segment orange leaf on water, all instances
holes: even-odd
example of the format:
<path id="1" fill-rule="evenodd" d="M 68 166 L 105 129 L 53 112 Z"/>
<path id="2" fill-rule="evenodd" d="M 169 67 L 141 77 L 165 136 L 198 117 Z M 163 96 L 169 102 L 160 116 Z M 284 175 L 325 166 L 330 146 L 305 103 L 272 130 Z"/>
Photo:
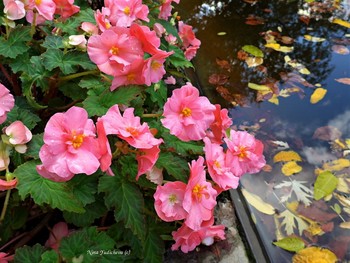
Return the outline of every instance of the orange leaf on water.
<path id="1" fill-rule="evenodd" d="M 339 82 L 343 84 L 350 85 L 350 78 L 340 78 L 338 79 L 334 79 L 338 82 Z"/>

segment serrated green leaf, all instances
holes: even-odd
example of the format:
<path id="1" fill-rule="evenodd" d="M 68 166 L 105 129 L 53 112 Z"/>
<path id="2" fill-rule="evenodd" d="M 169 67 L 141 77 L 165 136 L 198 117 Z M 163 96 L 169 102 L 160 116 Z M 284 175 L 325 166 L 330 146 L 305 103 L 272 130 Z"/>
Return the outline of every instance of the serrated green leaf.
<path id="1" fill-rule="evenodd" d="M 16 105 L 15 105 L 13 109 L 7 114 L 7 117 L 6 124 L 9 124 L 17 120 L 18 120 L 22 121 L 25 126 L 29 129 L 32 130 L 37 124 L 37 123 L 41 121 L 41 120 L 37 115 L 30 111 L 26 109 L 21 108 Z"/>
<path id="2" fill-rule="evenodd" d="M 46 52 L 42 54 L 43 59 L 43 63 L 46 69 L 51 70 L 58 67 L 61 69 L 63 74 L 69 74 L 74 73 L 78 70 L 79 66 L 84 69 L 91 70 L 96 68 L 96 65 L 93 63 L 91 61 L 86 53 L 75 51 L 71 51 L 65 54 L 62 50 L 49 48 Z"/>
<path id="3" fill-rule="evenodd" d="M 91 8 L 82 9 L 82 7 L 79 12 L 68 19 L 64 21 L 56 23 L 56 27 L 58 28 L 63 32 L 68 33 L 71 35 L 77 34 L 81 33 L 80 27 L 82 22 L 88 22 L 95 23 L 94 12 Z"/>
<path id="4" fill-rule="evenodd" d="M 169 56 L 167 60 L 173 65 L 176 67 L 184 68 L 188 68 L 193 67 L 192 63 L 185 58 L 183 51 L 179 48 L 171 45 L 170 47 L 169 45 L 169 51 L 174 51 L 174 53 L 173 54 Z"/>
<path id="5" fill-rule="evenodd" d="M 43 44 L 40 46 L 42 46 L 46 48 L 50 48 L 57 49 L 63 48 L 65 47 L 63 42 L 63 38 L 60 36 L 52 35 L 50 35 L 46 37 Z"/>
<path id="6" fill-rule="evenodd" d="M 302 239 L 295 237 L 287 237 L 274 242 L 273 243 L 273 244 L 288 251 L 295 252 L 297 252 L 305 247 L 305 244 Z"/>
<path id="7" fill-rule="evenodd" d="M 19 26 L 14 29 L 10 34 L 8 39 L 3 38 L 5 37 L 0 37 L 0 55 L 5 56 L 3 57 L 15 58 L 19 55 L 24 53 L 30 48 L 27 44 L 27 42 L 31 40 L 30 29 L 30 27 Z"/>
<path id="8" fill-rule="evenodd" d="M 45 249 L 44 247 L 39 244 L 37 244 L 32 247 L 26 246 L 16 249 L 15 253 L 14 262 L 17 263 L 37 263 L 41 261 L 41 255 L 44 253 Z"/>
<path id="9" fill-rule="evenodd" d="M 101 177 L 98 188 L 99 192 L 105 192 L 105 203 L 108 208 L 115 207 L 115 217 L 116 221 L 122 221 L 125 223 L 125 227 L 131 229 L 134 234 L 138 236 L 143 241 L 145 237 L 145 221 L 143 213 L 144 207 L 144 200 L 141 192 L 135 185 L 116 175 L 115 177 L 105 176 Z"/>
<path id="10" fill-rule="evenodd" d="M 43 144 L 44 144 L 43 139 L 43 133 L 39 134 L 33 135 L 32 140 L 27 144 L 27 148 L 28 147 L 26 152 L 25 155 L 26 156 L 36 159 L 39 159 L 39 152 Z"/>
<path id="11" fill-rule="evenodd" d="M 36 166 L 40 163 L 36 161 L 30 161 L 20 166 L 15 169 L 14 174 L 18 179 L 17 187 L 19 194 L 23 200 L 29 195 L 31 196 L 37 205 L 49 204 L 53 208 L 57 208 L 63 211 L 69 211 L 78 213 L 82 213 L 85 211 L 81 202 L 74 196 L 73 191 L 65 182 L 61 183 L 55 182 L 47 179 L 39 175 L 36 170 Z"/>
<path id="12" fill-rule="evenodd" d="M 314 185 L 314 198 L 315 200 L 319 200 L 324 197 L 332 193 L 336 189 L 338 182 L 338 178 L 334 176 L 331 172 L 327 171 L 326 171 L 324 172 L 323 172 L 318 175 Z"/>
<path id="13" fill-rule="evenodd" d="M 104 204 L 104 202 L 102 198 L 98 198 L 94 203 L 90 204 L 85 207 L 86 211 L 85 213 L 78 213 L 68 212 L 64 211 L 63 215 L 67 223 L 71 223 L 79 227 L 87 227 L 91 225 L 94 221 L 102 216 L 106 213 L 107 213 L 107 209 Z"/>
<path id="14" fill-rule="evenodd" d="M 61 240 L 59 251 L 60 250 L 61 254 L 68 262 L 72 262 L 73 258 L 81 258 L 83 263 L 102 262 L 113 262 L 111 261 L 107 261 L 107 258 L 115 258 L 115 262 L 119 262 L 118 259 L 118 255 L 113 255 L 109 256 L 102 253 L 103 252 L 113 251 L 115 243 L 105 232 L 98 232 L 96 227 L 89 227 L 72 233 L 68 236 Z"/>
<path id="15" fill-rule="evenodd" d="M 42 254 L 40 263 L 56 263 L 60 262 L 59 260 L 59 256 L 55 250 L 49 250 L 51 251 L 46 251 Z"/>
<path id="16" fill-rule="evenodd" d="M 28 61 L 30 61 L 30 58 L 28 53 L 26 53 L 18 55 L 16 59 L 11 61 L 9 64 L 13 72 L 13 73 L 17 73 L 21 71 L 27 72 L 30 71 L 31 67 L 30 63 L 25 63 Z"/>
<path id="17" fill-rule="evenodd" d="M 163 109 L 165 103 L 167 99 L 167 88 L 164 82 L 162 81 L 159 82 L 159 83 L 152 85 L 151 86 L 147 88 L 146 92 L 150 94 L 150 98 L 153 103 L 157 103 L 159 108 Z"/>
<path id="18" fill-rule="evenodd" d="M 94 175 L 88 176 L 82 175 L 73 177 L 71 180 L 67 182 L 67 184 L 72 190 L 75 197 L 76 198 L 84 205 L 86 205 L 94 202 L 95 200 L 95 195 L 94 195 L 97 191 L 96 185 L 97 185 L 98 178 L 95 173 Z"/>
<path id="19" fill-rule="evenodd" d="M 163 262 L 163 258 L 165 250 L 164 243 L 164 242 L 159 235 L 151 230 L 149 230 L 147 235 L 146 237 L 144 251 L 144 262 L 155 263 L 159 263 Z"/>
<path id="20" fill-rule="evenodd" d="M 71 82 L 65 82 L 59 85 L 59 89 L 65 96 L 70 98 L 73 100 L 82 100 L 86 98 L 87 96 L 87 91 L 79 86 L 76 82 L 75 82 L 69 81 Z"/>
<path id="21" fill-rule="evenodd" d="M 186 160 L 175 155 L 171 153 L 163 152 L 161 152 L 157 161 L 156 166 L 164 169 L 177 180 L 184 182 L 188 182 L 189 172 L 189 168 L 188 164 Z"/>
<path id="22" fill-rule="evenodd" d="M 264 57 L 264 53 L 258 48 L 253 45 L 246 45 L 242 47 L 242 51 L 243 50 L 248 53 L 256 57 L 262 57 L 262 58 Z"/>

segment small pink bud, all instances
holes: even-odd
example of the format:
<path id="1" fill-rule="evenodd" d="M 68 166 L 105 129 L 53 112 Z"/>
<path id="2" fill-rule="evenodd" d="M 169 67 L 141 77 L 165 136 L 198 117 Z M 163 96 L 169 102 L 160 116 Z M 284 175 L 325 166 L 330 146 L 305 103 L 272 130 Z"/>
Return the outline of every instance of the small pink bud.
<path id="1" fill-rule="evenodd" d="M 10 144 L 15 145 L 20 145 L 25 144 L 31 140 L 32 138 L 32 134 L 30 130 L 20 121 L 15 121 L 9 126 L 5 128 L 5 133 L 8 137 L 9 135 L 9 140 Z"/>
<path id="2" fill-rule="evenodd" d="M 166 29 L 159 23 L 155 23 L 153 26 L 153 28 L 159 38 L 160 37 L 166 32 Z"/>
<path id="3" fill-rule="evenodd" d="M 4 3 L 5 5 L 4 12 L 9 20 L 18 20 L 24 17 L 25 15 L 25 9 L 24 5 L 21 1 L 15 0 L 5 0 Z"/>
<path id="4" fill-rule="evenodd" d="M 89 22 L 83 22 L 81 26 L 81 28 L 82 30 L 90 35 L 97 35 L 98 33 L 98 27 L 95 25 Z"/>
<path id="5" fill-rule="evenodd" d="M 86 49 L 86 45 L 87 41 L 84 35 L 71 35 L 70 37 L 69 35 L 69 39 L 68 43 L 73 46 L 76 46 L 83 49 Z"/>
<path id="6" fill-rule="evenodd" d="M 164 81 L 166 84 L 170 84 L 175 85 L 176 84 L 176 80 L 173 76 L 169 76 L 169 77 L 164 80 Z"/>

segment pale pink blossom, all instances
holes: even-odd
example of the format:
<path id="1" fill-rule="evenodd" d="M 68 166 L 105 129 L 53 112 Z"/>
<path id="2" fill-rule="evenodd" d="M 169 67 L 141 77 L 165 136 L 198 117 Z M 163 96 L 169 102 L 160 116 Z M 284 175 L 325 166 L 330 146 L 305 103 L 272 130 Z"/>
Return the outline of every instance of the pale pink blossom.
<path id="1" fill-rule="evenodd" d="M 213 209 L 216 204 L 216 200 L 217 193 L 210 183 L 206 181 L 206 173 L 204 169 L 204 159 L 201 155 L 197 161 L 193 160 L 190 166 L 190 177 L 186 189 L 183 201 L 183 208 L 188 214 L 186 218 L 184 223 L 190 228 L 194 230 L 199 230 L 203 221 L 209 220 L 212 216 Z"/>
<path id="2" fill-rule="evenodd" d="M 177 43 L 177 38 L 171 34 L 165 36 L 165 40 L 170 44 L 172 45 L 176 45 Z"/>
<path id="3" fill-rule="evenodd" d="M 8 253 L 0 252 L 0 263 L 6 263 L 13 262 L 14 258 L 14 255 L 10 255 L 9 257 Z"/>
<path id="4" fill-rule="evenodd" d="M 20 121 L 16 121 L 12 123 L 9 126 L 4 129 L 4 133 L 8 136 L 8 142 L 15 147 L 15 150 L 20 153 L 25 153 L 27 148 L 25 144 L 29 142 L 32 138 L 32 134 L 30 130 Z"/>
<path id="5" fill-rule="evenodd" d="M 62 239 L 63 238 L 69 235 L 70 231 L 69 232 L 68 226 L 66 222 L 59 222 L 54 225 L 51 231 L 48 239 L 45 244 L 45 246 L 54 249 L 57 253 Z"/>
<path id="6" fill-rule="evenodd" d="M 149 22 L 148 16 L 149 10 L 147 5 L 142 4 L 142 0 L 120 0 L 116 1 L 110 0 L 105 0 L 105 6 L 111 10 L 111 13 L 109 18 L 112 24 L 112 25 L 124 27 L 129 27 L 137 18 L 144 21 Z"/>
<path id="7" fill-rule="evenodd" d="M 21 19 L 26 16 L 24 15 L 26 14 L 25 7 L 23 3 L 23 2 L 16 0 L 4 0 L 4 14 L 6 15 L 7 19 L 13 20 L 17 20 Z"/>
<path id="8" fill-rule="evenodd" d="M 226 131 L 232 124 L 232 120 L 228 115 L 228 110 L 226 109 L 221 109 L 221 106 L 218 104 L 216 104 L 216 109 L 214 113 L 215 117 L 215 121 L 211 124 L 209 128 L 210 130 L 206 133 L 208 138 L 213 142 L 218 144 L 222 144 L 223 142 L 222 138 L 226 137 Z"/>
<path id="9" fill-rule="evenodd" d="M 159 23 L 155 23 L 153 26 L 153 30 L 155 31 L 157 36 L 160 37 L 164 34 L 165 34 L 166 30 L 163 25 L 162 25 Z"/>
<path id="10" fill-rule="evenodd" d="M 49 21 L 53 20 L 53 18 L 56 8 L 56 6 L 53 0 L 29 0 L 28 4 L 26 7 L 27 11 L 26 18 L 29 23 L 33 23 L 34 21 L 34 15 L 35 17 L 35 25 L 38 25 L 44 23 L 45 21 Z"/>
<path id="11" fill-rule="evenodd" d="M 190 61 L 191 60 L 196 56 L 197 52 L 197 51 L 199 48 L 199 46 L 190 46 L 184 50 L 184 55 L 186 59 Z"/>
<path id="12" fill-rule="evenodd" d="M 45 127 L 44 134 L 44 144 L 40 150 L 39 156 L 43 164 L 36 167 L 38 173 L 47 178 L 56 181 L 68 181 L 76 174 L 83 173 L 90 175 L 97 171 L 100 164 L 100 152 L 98 142 L 95 136 L 95 127 L 92 120 L 88 118 L 86 110 L 82 108 L 74 106 L 64 113 L 57 113 L 52 116 Z"/>
<path id="13" fill-rule="evenodd" d="M 15 102 L 13 95 L 10 92 L 5 86 L 0 83 L 0 124 L 4 123 L 6 121 L 7 117 L 7 113 L 11 111 L 14 106 L 14 102 Z"/>
<path id="14" fill-rule="evenodd" d="M 15 188 L 17 184 L 17 178 L 15 178 L 8 181 L 0 179 L 0 191 L 3 191 Z"/>
<path id="15" fill-rule="evenodd" d="M 164 221 L 169 222 L 183 219 L 187 216 L 187 212 L 184 209 L 182 205 L 185 192 L 186 188 L 186 184 L 179 181 L 169 182 L 162 186 L 158 185 L 154 197 L 155 201 L 154 206 L 158 216 Z"/>
<path id="16" fill-rule="evenodd" d="M 227 163 L 231 163 L 231 170 L 234 175 L 239 177 L 246 173 L 255 173 L 259 172 L 266 163 L 263 153 L 263 146 L 262 142 L 258 140 L 252 135 L 245 131 L 236 131 L 231 128 L 229 138 L 225 138 L 224 140 L 227 146 L 226 159 Z"/>
<path id="17" fill-rule="evenodd" d="M 74 4 L 74 0 L 53 0 L 56 5 L 56 6 L 55 14 L 57 14 L 61 16 L 61 18 L 65 19 L 68 18 L 77 13 L 80 11 L 80 7 L 75 5 Z"/>
<path id="18" fill-rule="evenodd" d="M 171 248 L 173 250 L 177 250 L 180 246 L 182 252 L 187 253 L 193 250 L 202 243 L 206 245 L 212 245 L 215 239 L 221 240 L 225 240 L 225 231 L 224 233 L 225 225 L 213 225 L 214 221 L 213 217 L 207 221 L 203 221 L 199 229 L 198 230 L 194 230 L 190 228 L 184 223 L 177 231 L 172 231 L 172 235 L 175 241 Z"/>
<path id="19" fill-rule="evenodd" d="M 155 184 L 160 185 L 163 183 L 163 169 L 159 169 L 158 167 L 154 166 L 153 165 L 152 169 L 146 172 L 146 178 L 150 181 Z"/>
<path id="20" fill-rule="evenodd" d="M 158 17 L 161 19 L 168 20 L 168 17 L 171 16 L 171 12 L 173 7 L 172 7 L 171 3 L 174 2 L 178 4 L 179 4 L 180 0 L 167 0 L 160 2 L 162 3 L 160 7 L 159 8 L 160 12 Z"/>
<path id="21" fill-rule="evenodd" d="M 176 83 L 176 79 L 172 76 L 168 76 L 170 77 L 167 77 L 164 81 L 166 84 L 171 85 L 175 85 Z"/>
<path id="22" fill-rule="evenodd" d="M 147 172 L 151 171 L 158 159 L 160 151 L 159 146 L 159 145 L 155 145 L 151 148 L 147 149 L 138 149 L 136 156 L 136 159 L 138 163 L 138 172 L 136 178 L 137 181 L 141 175 L 146 173 Z M 162 142 L 161 138 L 160 140 L 159 138 L 159 144 Z"/>
<path id="23" fill-rule="evenodd" d="M 86 49 L 86 45 L 87 41 L 84 35 L 70 35 L 68 40 L 68 44 L 70 44 L 70 45 L 79 47 L 79 48 L 84 50 Z"/>
<path id="24" fill-rule="evenodd" d="M 92 35 L 96 35 L 98 34 L 98 30 L 97 26 L 89 22 L 83 22 L 81 25 L 81 29 L 85 32 L 90 36 Z"/>
<path id="25" fill-rule="evenodd" d="M 239 177 L 234 175 L 231 170 L 232 168 L 232 164 L 226 160 L 226 155 L 224 152 L 223 147 L 215 143 L 212 143 L 208 138 L 204 138 L 205 145 L 204 149 L 206 161 L 208 167 L 208 171 L 210 175 L 213 180 L 218 186 L 224 190 L 227 190 L 232 188 L 235 189 L 238 187 L 239 181 Z"/>
<path id="26" fill-rule="evenodd" d="M 174 90 L 172 96 L 167 101 L 164 106 L 164 110 L 163 115 L 165 118 L 161 120 L 163 125 L 171 131 L 169 132 L 183 141 L 200 140 L 204 138 L 207 130 L 214 120 L 215 106 L 211 104 L 207 98 L 203 96 L 199 96 L 199 92 L 190 82 L 178 89 Z"/>
<path id="27" fill-rule="evenodd" d="M 196 54 L 201 44 L 200 40 L 196 38 L 195 34 L 193 31 L 192 26 L 186 25 L 188 24 L 183 23 L 183 21 L 179 21 L 178 25 L 179 27 L 179 37 L 181 38 L 184 51 L 184 52 L 186 59 L 191 60 Z"/>
<path id="28" fill-rule="evenodd" d="M 98 10 L 96 11 L 94 15 L 96 22 L 98 26 L 98 29 L 102 32 L 106 31 L 106 30 L 111 28 L 112 26 L 109 20 L 110 13 L 110 9 L 105 7 L 102 7 L 102 11 Z"/>
<path id="29" fill-rule="evenodd" d="M 112 155 L 110 146 L 106 133 L 103 122 L 100 118 L 96 125 L 97 128 L 98 140 L 100 152 L 101 157 L 99 161 L 100 161 L 100 167 L 101 171 L 106 172 L 108 174 L 113 176 L 114 174 L 111 169 L 110 167 L 112 162 Z"/>
<path id="30" fill-rule="evenodd" d="M 144 83 L 149 87 L 152 83 L 156 83 L 160 81 L 163 77 L 166 72 L 164 67 L 164 63 L 167 56 L 168 58 L 168 54 L 156 54 L 146 60 L 142 71 L 142 74 L 144 78 Z"/>

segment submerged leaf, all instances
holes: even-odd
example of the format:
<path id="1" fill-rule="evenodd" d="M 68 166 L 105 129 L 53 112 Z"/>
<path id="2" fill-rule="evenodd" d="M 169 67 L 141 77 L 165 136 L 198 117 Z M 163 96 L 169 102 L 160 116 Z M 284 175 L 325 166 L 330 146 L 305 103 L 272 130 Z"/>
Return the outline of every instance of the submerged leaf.
<path id="1" fill-rule="evenodd" d="M 302 167 L 298 165 L 295 161 L 290 161 L 286 163 L 282 166 L 282 173 L 287 176 L 290 176 L 294 174 L 298 173 L 302 171 Z"/>
<path id="2" fill-rule="evenodd" d="M 271 91 L 271 88 L 269 86 L 265 85 L 261 85 L 253 83 L 248 83 L 248 87 L 255 90 L 262 91 Z"/>
<path id="3" fill-rule="evenodd" d="M 339 82 L 343 84 L 350 85 L 350 78 L 340 78 L 338 79 L 334 79 L 338 82 Z"/>
<path id="4" fill-rule="evenodd" d="M 284 181 L 274 187 L 275 189 L 286 188 L 290 188 L 288 192 L 287 190 L 284 194 L 280 196 L 280 201 L 281 203 L 285 202 L 291 197 L 293 192 L 294 192 L 298 201 L 302 202 L 306 205 L 304 206 L 308 206 L 310 205 L 312 201 L 311 201 L 313 193 L 312 190 L 304 185 L 303 184 L 308 182 L 304 181 L 290 180 L 292 181 Z"/>
<path id="5" fill-rule="evenodd" d="M 327 171 L 325 171 L 318 175 L 314 187 L 314 198 L 315 200 L 319 200 L 324 197 L 330 194 L 335 190 L 337 186 L 338 180 L 331 172 Z"/>
<path id="6" fill-rule="evenodd" d="M 296 215 L 287 209 L 286 210 L 281 213 L 280 212 L 279 218 L 283 218 L 281 225 L 282 226 L 284 226 L 286 234 L 289 235 L 295 234 L 294 233 L 294 229 L 297 228 L 300 235 L 302 235 L 303 231 L 307 229 L 308 228 L 308 224 L 301 218 Z M 297 226 L 296 224 L 297 222 Z"/>
<path id="7" fill-rule="evenodd" d="M 263 58 L 264 56 L 263 52 L 258 48 L 253 45 L 246 45 L 242 47 L 242 51 L 243 50 L 248 53 L 256 57 L 260 57 Z"/>
<path id="8" fill-rule="evenodd" d="M 350 229 L 350 222 L 342 222 L 342 224 L 341 222 L 339 226 L 342 228 L 346 229 Z"/>
<path id="9" fill-rule="evenodd" d="M 326 141 L 333 141 L 341 137 L 342 134 L 340 130 L 339 132 L 339 129 L 333 126 L 323 126 L 316 129 L 312 137 L 314 139 L 318 139 Z"/>
<path id="10" fill-rule="evenodd" d="M 317 90 L 316 88 L 311 96 L 310 101 L 312 104 L 316 104 L 317 103 L 323 99 L 327 92 L 327 90 L 323 88 L 317 88 Z"/>
<path id="11" fill-rule="evenodd" d="M 304 35 L 304 37 L 307 41 L 316 42 L 322 42 L 326 40 L 325 38 L 322 38 L 309 35 Z"/>
<path id="12" fill-rule="evenodd" d="M 305 247 L 305 244 L 303 240 L 297 237 L 288 237 L 284 238 L 275 242 L 273 242 L 273 244 L 288 251 L 295 252 L 297 252 Z"/>
<path id="13" fill-rule="evenodd" d="M 243 188 L 241 189 L 242 193 L 249 204 L 254 207 L 259 211 L 265 214 L 271 215 L 275 214 L 275 209 L 271 204 L 267 203 L 264 201 L 258 196 L 247 191 L 247 190 Z"/>
<path id="14" fill-rule="evenodd" d="M 248 67 L 255 67 L 261 65 L 263 63 L 263 59 L 259 57 L 247 57 L 245 61 L 247 63 Z"/>
<path id="15" fill-rule="evenodd" d="M 332 22 L 339 25 L 349 28 L 350 28 L 350 22 L 348 22 L 337 18 L 332 21 Z"/>
<path id="16" fill-rule="evenodd" d="M 343 55 L 348 55 L 350 52 L 350 51 L 346 46 L 340 45 L 333 45 L 332 48 L 333 51 L 338 54 Z"/>
<path id="17" fill-rule="evenodd" d="M 317 247 L 308 247 L 299 251 L 293 256 L 292 261 L 294 263 L 300 263 L 317 262 L 334 263 L 338 261 L 337 256 L 331 251 L 325 248 Z"/>
<path id="18" fill-rule="evenodd" d="M 335 160 L 325 163 L 324 162 L 323 169 L 325 170 L 332 171 L 330 172 L 336 171 L 340 171 L 346 168 L 350 167 L 350 160 L 341 158 L 336 160 Z"/>
<path id="19" fill-rule="evenodd" d="M 281 162 L 298 161 L 302 161 L 302 160 L 299 154 L 293 151 L 282 151 L 278 153 L 273 157 L 273 161 L 276 163 L 277 162 Z"/>
<path id="20" fill-rule="evenodd" d="M 269 44 L 265 44 L 265 47 L 274 49 L 275 50 L 280 52 L 287 53 L 292 52 L 294 48 L 293 47 L 283 46 L 279 45 L 281 44 L 275 43 L 267 43 Z"/>

